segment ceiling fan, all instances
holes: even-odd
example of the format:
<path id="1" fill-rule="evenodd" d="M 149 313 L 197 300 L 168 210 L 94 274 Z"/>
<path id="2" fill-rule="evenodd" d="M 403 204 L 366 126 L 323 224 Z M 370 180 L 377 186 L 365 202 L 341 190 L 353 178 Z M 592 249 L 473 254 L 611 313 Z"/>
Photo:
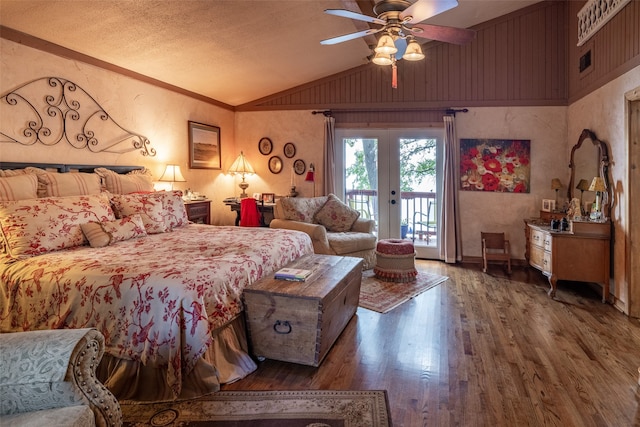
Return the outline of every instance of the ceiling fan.
<path id="1" fill-rule="evenodd" d="M 475 30 L 425 24 L 420 24 L 424 20 L 458 6 L 457 0 L 417 0 L 414 4 L 407 0 L 382 0 L 374 5 L 373 10 L 377 17 L 374 17 L 342 9 L 326 9 L 325 13 L 333 15 L 380 25 L 380 28 L 373 28 L 353 33 L 331 38 L 321 41 L 322 45 L 331 45 L 382 32 L 383 33 L 378 42 L 372 62 L 381 65 L 392 65 L 394 71 L 392 84 L 395 89 L 397 84 L 396 61 L 400 59 L 413 60 L 420 60 L 425 57 L 419 45 L 415 40 L 416 37 L 462 45 L 471 42 L 475 37 Z"/>

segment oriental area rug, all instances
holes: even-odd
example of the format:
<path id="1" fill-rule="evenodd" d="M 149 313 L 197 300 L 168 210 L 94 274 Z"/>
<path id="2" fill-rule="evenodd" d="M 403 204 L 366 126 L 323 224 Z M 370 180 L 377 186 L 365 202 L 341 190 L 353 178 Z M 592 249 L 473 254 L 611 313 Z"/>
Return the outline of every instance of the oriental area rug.
<path id="1" fill-rule="evenodd" d="M 448 277 L 422 271 L 418 270 L 418 274 L 415 281 L 403 283 L 389 282 L 377 279 L 374 274 L 373 270 L 368 270 L 363 272 L 360 295 L 360 299 L 359 306 L 371 310 L 381 313 L 386 313 L 399 306 L 405 302 L 430 289 L 446 281 Z"/>
<path id="2" fill-rule="evenodd" d="M 153 403 L 121 402 L 125 427 L 167 426 L 194 427 L 318 427 L 386 427 L 391 425 L 387 394 L 385 390 L 358 391 L 316 390 L 318 391 L 222 391 L 201 398 L 176 402 Z"/>

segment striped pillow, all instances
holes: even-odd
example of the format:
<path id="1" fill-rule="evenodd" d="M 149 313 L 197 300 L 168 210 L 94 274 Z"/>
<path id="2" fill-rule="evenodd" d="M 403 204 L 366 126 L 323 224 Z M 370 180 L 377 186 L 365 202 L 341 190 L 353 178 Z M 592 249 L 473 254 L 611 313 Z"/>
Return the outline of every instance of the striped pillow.
<path id="1" fill-rule="evenodd" d="M 0 201 L 13 201 L 37 198 L 37 180 L 36 175 L 24 174 L 6 177 L 0 177 Z"/>
<path id="2" fill-rule="evenodd" d="M 95 171 L 102 179 L 107 191 L 113 194 L 127 194 L 139 192 L 149 192 L 154 191 L 152 179 L 151 175 L 144 173 L 131 173 L 124 175 L 120 174 L 105 168 L 96 168 Z"/>
<path id="3" fill-rule="evenodd" d="M 144 224 L 140 215 L 134 215 L 106 222 L 90 222 L 85 224 L 81 224 L 82 231 L 89 242 L 91 247 L 103 247 L 117 242 L 145 236 L 147 235 Z"/>
<path id="4" fill-rule="evenodd" d="M 25 170 L 36 175 L 39 183 L 38 194 L 39 197 L 61 197 L 82 195 L 97 194 L 101 192 L 101 182 L 100 178 L 97 174 L 73 172 L 67 173 L 53 173 L 34 167 L 30 167 Z"/>

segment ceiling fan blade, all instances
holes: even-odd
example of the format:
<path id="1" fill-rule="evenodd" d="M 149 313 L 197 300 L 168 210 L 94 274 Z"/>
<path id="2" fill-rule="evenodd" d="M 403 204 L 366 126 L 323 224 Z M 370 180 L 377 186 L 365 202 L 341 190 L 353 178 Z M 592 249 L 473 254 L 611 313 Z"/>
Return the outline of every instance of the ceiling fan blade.
<path id="1" fill-rule="evenodd" d="M 394 41 L 394 46 L 398 49 L 396 53 L 395 54 L 395 58 L 398 60 L 402 59 L 403 56 L 406 51 L 407 46 L 407 42 L 406 38 L 399 38 Z"/>
<path id="2" fill-rule="evenodd" d="M 366 35 L 374 34 L 382 30 L 382 29 L 371 29 L 365 30 L 358 32 L 344 35 L 323 40 L 320 43 L 323 45 L 331 45 L 351 40 L 361 37 L 368 36 Z"/>
<path id="3" fill-rule="evenodd" d="M 347 18 L 352 19 L 368 22 L 382 25 L 386 25 L 386 21 L 373 17 L 357 13 L 342 9 L 326 9 L 324 12 L 331 15 L 339 16 Z"/>
<path id="4" fill-rule="evenodd" d="M 412 18 L 407 22 L 416 24 L 436 15 L 458 6 L 458 0 L 419 0 L 400 13 L 400 19 L 405 19 L 408 17 Z"/>
<path id="5" fill-rule="evenodd" d="M 417 37 L 440 41 L 454 44 L 463 45 L 468 43 L 475 39 L 476 31 L 472 30 L 452 27 L 439 26 L 426 24 L 417 24 L 409 28 L 410 33 L 416 37 Z"/>

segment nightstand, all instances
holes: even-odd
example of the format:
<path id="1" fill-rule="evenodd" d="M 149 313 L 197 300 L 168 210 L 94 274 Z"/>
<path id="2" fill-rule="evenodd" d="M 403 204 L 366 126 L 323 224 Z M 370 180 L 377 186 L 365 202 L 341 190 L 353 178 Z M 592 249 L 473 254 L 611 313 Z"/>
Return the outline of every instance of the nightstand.
<path id="1" fill-rule="evenodd" d="M 197 201 L 186 201 L 184 202 L 187 214 L 189 221 L 196 223 L 210 224 L 210 200 L 201 200 Z"/>

